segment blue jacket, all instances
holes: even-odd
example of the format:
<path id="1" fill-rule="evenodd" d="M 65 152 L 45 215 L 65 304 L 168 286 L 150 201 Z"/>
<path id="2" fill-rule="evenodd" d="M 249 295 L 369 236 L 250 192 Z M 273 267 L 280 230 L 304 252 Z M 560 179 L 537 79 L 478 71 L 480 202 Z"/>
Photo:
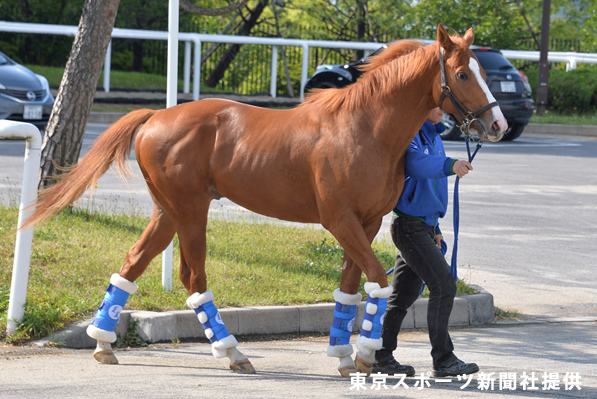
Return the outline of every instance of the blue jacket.
<path id="1" fill-rule="evenodd" d="M 410 144 L 406 154 L 405 172 L 406 176 L 404 189 L 394 210 L 396 214 L 404 216 L 414 217 L 431 226 L 438 226 L 439 219 L 445 215 L 448 204 L 448 197 L 447 176 L 453 175 L 452 166 L 456 160 L 445 156 L 445 152 L 441 138 L 438 133 L 444 132 L 445 128 L 441 123 L 434 125 L 426 120 L 419 132 Z"/>

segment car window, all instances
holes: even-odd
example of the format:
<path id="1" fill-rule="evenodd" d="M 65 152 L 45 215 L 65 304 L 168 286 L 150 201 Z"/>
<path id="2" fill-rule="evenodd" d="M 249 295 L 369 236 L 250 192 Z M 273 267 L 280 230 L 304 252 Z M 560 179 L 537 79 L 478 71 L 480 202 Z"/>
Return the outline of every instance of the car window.
<path id="1" fill-rule="evenodd" d="M 9 63 L 7 58 L 2 54 L 0 52 L 0 65 L 4 65 Z"/>
<path id="2" fill-rule="evenodd" d="M 507 59 L 503 57 L 500 53 L 489 51 L 475 51 L 475 54 L 479 61 L 482 67 L 486 70 L 488 69 L 493 70 L 505 70 L 509 69 L 514 68 L 508 61 Z"/>

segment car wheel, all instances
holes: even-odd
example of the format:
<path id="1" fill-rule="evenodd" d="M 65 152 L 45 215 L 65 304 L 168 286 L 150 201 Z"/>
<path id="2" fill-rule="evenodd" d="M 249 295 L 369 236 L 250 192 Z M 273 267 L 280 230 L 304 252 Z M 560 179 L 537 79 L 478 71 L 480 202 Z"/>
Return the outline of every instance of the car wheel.
<path id="1" fill-rule="evenodd" d="M 525 125 L 519 124 L 514 124 L 509 127 L 509 128 L 504 135 L 503 139 L 502 140 L 506 141 L 510 141 L 514 140 L 520 136 L 523 132 Z"/>
<path id="2" fill-rule="evenodd" d="M 446 129 L 440 136 L 444 140 L 455 140 L 459 139 L 461 135 L 461 131 L 452 117 L 448 114 L 444 114 L 441 122 L 443 123 Z"/>

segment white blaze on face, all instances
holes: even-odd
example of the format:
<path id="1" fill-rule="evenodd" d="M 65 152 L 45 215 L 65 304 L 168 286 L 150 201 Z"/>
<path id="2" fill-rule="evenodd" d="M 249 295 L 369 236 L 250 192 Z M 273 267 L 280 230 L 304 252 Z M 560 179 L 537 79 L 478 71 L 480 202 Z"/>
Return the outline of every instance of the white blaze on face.
<path id="1" fill-rule="evenodd" d="M 472 57 L 470 56 L 469 67 L 473 73 L 476 78 L 479 85 L 482 89 L 486 95 L 489 104 L 496 101 L 489 89 L 484 78 L 483 78 L 481 74 L 479 65 L 477 61 Z M 493 119 L 497 122 L 500 132 L 504 132 L 508 126 L 504 116 L 499 106 L 495 106 L 491 108 L 493 115 Z"/>

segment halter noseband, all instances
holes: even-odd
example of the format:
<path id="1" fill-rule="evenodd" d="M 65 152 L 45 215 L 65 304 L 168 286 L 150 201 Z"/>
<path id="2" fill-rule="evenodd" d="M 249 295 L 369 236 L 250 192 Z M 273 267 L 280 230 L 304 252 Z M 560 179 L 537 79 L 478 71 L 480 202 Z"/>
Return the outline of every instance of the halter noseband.
<path id="1" fill-rule="evenodd" d="M 446 96 L 448 97 L 458 112 L 462 123 L 458 126 L 464 135 L 468 138 L 470 134 L 469 129 L 472 123 L 478 121 L 477 116 L 493 107 L 498 105 L 497 101 L 488 104 L 474 111 L 468 111 L 464 105 L 456 98 L 447 84 L 445 70 L 444 49 L 440 45 L 440 59 L 441 85 L 442 91 L 439 100 L 438 108 L 442 109 L 442 104 Z M 478 123 L 484 130 L 485 129 L 482 123 Z M 483 135 L 487 136 L 487 132 L 485 130 Z"/>

